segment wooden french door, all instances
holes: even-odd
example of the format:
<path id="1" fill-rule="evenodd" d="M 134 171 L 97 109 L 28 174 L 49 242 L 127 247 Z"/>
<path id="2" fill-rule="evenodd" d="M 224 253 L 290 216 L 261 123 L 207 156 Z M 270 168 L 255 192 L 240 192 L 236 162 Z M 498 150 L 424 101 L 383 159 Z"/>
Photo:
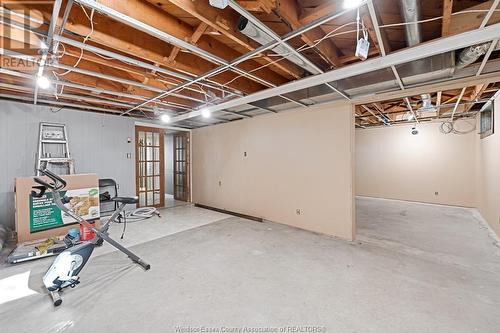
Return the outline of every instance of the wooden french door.
<path id="1" fill-rule="evenodd" d="M 180 132 L 174 134 L 173 142 L 174 162 L 174 199 L 184 201 L 190 201 L 190 176 L 189 178 L 190 170 L 190 150 L 189 148 L 190 132 Z"/>
<path id="2" fill-rule="evenodd" d="M 138 207 L 163 207 L 165 202 L 164 179 L 164 131 L 161 129 L 146 127 L 136 126 L 135 130 L 136 144 L 136 192 L 139 199 Z"/>

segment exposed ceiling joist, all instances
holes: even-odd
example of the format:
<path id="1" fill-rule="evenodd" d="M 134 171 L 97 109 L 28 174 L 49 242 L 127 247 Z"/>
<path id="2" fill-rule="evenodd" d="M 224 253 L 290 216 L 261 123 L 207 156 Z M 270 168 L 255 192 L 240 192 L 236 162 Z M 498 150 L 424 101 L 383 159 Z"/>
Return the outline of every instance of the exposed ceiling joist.
<path id="1" fill-rule="evenodd" d="M 146 0 L 163 10 L 169 4 L 173 4 L 199 20 L 206 23 L 212 28 L 219 32 L 234 42 L 248 50 L 255 50 L 256 44 L 247 37 L 236 30 L 237 24 L 239 16 L 234 12 L 230 10 L 219 10 L 209 5 L 207 1 L 175 0 Z M 304 71 L 287 61 L 274 64 L 271 68 L 277 68 L 280 73 L 285 73 L 295 78 L 301 77 Z M 261 57 L 265 62 L 260 64 L 272 63 L 274 59 L 267 57 Z"/>
<path id="2" fill-rule="evenodd" d="M 342 66 L 342 62 L 340 60 L 341 52 L 330 39 L 325 39 L 322 43 L 316 43 L 327 35 L 319 28 L 315 28 L 301 35 L 302 40 L 311 47 L 316 48 L 326 61 L 336 67 Z M 278 0 L 277 10 L 280 16 L 290 25 L 293 30 L 295 30 L 303 26 L 304 22 L 299 19 L 300 13 L 300 8 L 296 0 Z M 320 17 L 325 16 L 326 14 L 319 16 Z"/>
<path id="3" fill-rule="evenodd" d="M 449 34 L 452 15 L 453 5 L 453 0 L 443 0 L 443 11 L 442 26 L 442 30 L 441 34 L 442 36 L 446 36 Z"/>
<path id="4" fill-rule="evenodd" d="M 491 26 L 436 40 L 389 54 L 385 56 L 337 69 L 321 74 L 288 83 L 276 88 L 267 89 L 250 95 L 216 105 L 208 108 L 209 110 L 214 111 L 222 110 L 261 100 L 281 94 L 285 94 L 310 87 L 374 71 L 409 62 L 434 55 L 447 52 L 468 46 L 472 43 L 488 42 L 500 36 L 500 24 L 496 24 Z M 174 121 L 178 121 L 202 115 L 198 110 L 172 119 Z"/>

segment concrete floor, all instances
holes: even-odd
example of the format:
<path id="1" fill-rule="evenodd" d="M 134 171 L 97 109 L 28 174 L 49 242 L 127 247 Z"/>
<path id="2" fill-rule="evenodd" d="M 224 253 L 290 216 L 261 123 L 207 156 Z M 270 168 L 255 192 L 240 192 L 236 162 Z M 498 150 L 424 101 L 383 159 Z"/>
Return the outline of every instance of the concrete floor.
<path id="1" fill-rule="evenodd" d="M 260 223 L 227 216 L 190 206 L 173 208 L 164 222 L 151 220 L 133 227 L 146 229 L 155 223 L 170 224 L 172 229 L 184 217 L 180 231 L 130 247 L 150 262 L 153 268 L 146 273 L 132 264 L 120 253 L 99 249 L 81 274 L 82 284 L 65 292 L 63 305 L 55 309 L 41 288 L 41 276 L 50 264 L 50 259 L 0 269 L 0 281 L 15 274 L 31 271 L 30 287 L 38 293 L 0 305 L 0 329 L 5 332 L 180 332 L 189 327 L 195 332 L 205 328 L 270 328 L 259 332 L 273 332 L 285 327 L 285 332 L 291 332 L 299 326 L 313 326 L 328 332 L 498 332 L 500 321 L 498 310 L 500 303 L 500 250 L 468 209 L 369 199 L 357 199 L 359 240 L 348 242 L 273 223 Z M 188 222 L 190 213 L 197 222 Z M 157 226 L 156 236 L 164 230 Z"/>
<path id="2" fill-rule="evenodd" d="M 166 208 L 170 208 L 187 205 L 190 205 L 191 203 L 174 199 L 173 195 L 166 194 L 165 197 L 165 206 Z"/>

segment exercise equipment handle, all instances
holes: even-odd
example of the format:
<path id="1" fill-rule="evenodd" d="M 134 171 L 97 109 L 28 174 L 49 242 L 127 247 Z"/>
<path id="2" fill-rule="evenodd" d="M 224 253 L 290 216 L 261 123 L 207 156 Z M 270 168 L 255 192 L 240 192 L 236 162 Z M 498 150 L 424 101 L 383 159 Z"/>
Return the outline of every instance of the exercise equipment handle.
<path id="1" fill-rule="evenodd" d="M 53 184 L 50 184 L 39 178 L 35 177 L 34 180 L 34 181 L 40 185 L 41 185 L 46 188 L 55 189 L 55 188 Z"/>
<path id="2" fill-rule="evenodd" d="M 47 169 L 40 169 L 39 172 L 48 177 L 52 180 L 57 183 L 58 182 L 62 184 L 62 187 L 60 188 L 64 188 L 67 184 L 66 181 L 56 174 L 51 171 Z"/>
<path id="3" fill-rule="evenodd" d="M 149 270 L 151 266 L 147 263 L 142 260 L 143 259 L 138 259 L 137 261 L 137 265 L 138 263 L 143 269 L 147 271 L 148 270 Z"/>

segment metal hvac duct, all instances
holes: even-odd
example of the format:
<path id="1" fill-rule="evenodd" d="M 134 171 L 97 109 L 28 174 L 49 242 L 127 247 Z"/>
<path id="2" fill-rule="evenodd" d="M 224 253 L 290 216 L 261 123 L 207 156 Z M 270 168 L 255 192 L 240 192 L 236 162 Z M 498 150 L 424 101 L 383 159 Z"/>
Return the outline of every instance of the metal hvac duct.
<path id="1" fill-rule="evenodd" d="M 459 70 L 460 69 L 464 68 L 472 64 L 478 60 L 482 56 L 487 53 L 491 45 L 491 41 L 487 43 L 485 43 L 472 46 L 463 49 L 458 58 L 456 66 Z M 494 51 L 500 50 L 500 43 L 497 43 L 496 48 L 495 46 Z"/>
<path id="2" fill-rule="evenodd" d="M 419 21 L 420 17 L 420 8 L 416 0 L 400 0 L 400 7 L 402 16 L 405 22 L 411 24 L 406 24 L 405 27 L 406 35 L 409 47 L 411 47 L 421 43 L 422 42 L 421 29 L 420 24 L 415 23 L 413 24 L 410 23 Z"/>
<path id="3" fill-rule="evenodd" d="M 400 0 L 400 6 L 401 14 L 406 24 L 405 29 L 408 45 L 410 47 L 420 44 L 422 41 L 421 26 L 417 23 L 420 19 L 420 8 L 418 4 L 417 0 Z M 436 110 L 432 103 L 431 96 L 428 94 L 421 95 L 422 103 L 422 107 L 417 110 L 419 112 L 428 112 Z"/>
<path id="4" fill-rule="evenodd" d="M 260 44 L 265 45 L 275 41 L 273 38 L 257 27 L 245 17 L 241 16 L 238 21 L 238 31 Z M 290 52 L 284 45 L 279 45 L 271 50 L 280 55 L 304 69 L 313 74 L 317 74 L 317 70 L 313 68 L 306 63 L 298 57 Z"/>

